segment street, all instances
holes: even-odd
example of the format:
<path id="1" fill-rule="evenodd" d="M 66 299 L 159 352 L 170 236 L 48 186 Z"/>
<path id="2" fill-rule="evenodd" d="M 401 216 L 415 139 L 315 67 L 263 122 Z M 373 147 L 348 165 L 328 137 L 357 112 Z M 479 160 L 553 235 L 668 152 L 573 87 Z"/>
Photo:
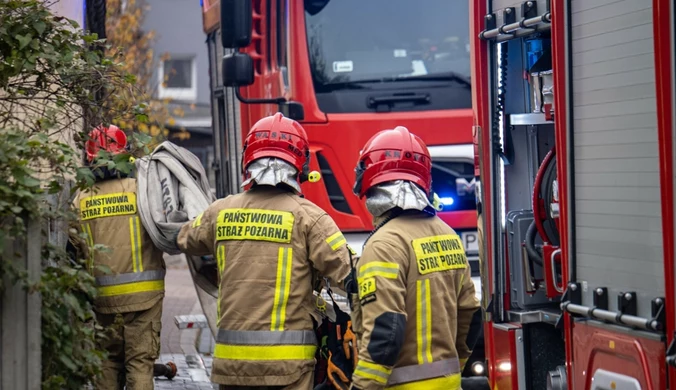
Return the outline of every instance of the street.
<path id="1" fill-rule="evenodd" d="M 165 363 L 172 360 L 178 367 L 177 376 L 170 380 L 163 378 L 155 378 L 156 389 L 163 390 L 185 389 L 194 390 L 199 390 L 219 388 L 210 382 L 209 377 L 211 366 L 211 356 L 199 354 L 196 345 L 199 334 L 199 329 L 189 329 L 179 330 L 174 321 L 174 316 L 192 314 L 202 314 L 202 310 L 198 300 L 188 267 L 180 256 L 165 256 L 167 271 L 165 282 L 165 294 L 162 320 L 160 362 Z"/>

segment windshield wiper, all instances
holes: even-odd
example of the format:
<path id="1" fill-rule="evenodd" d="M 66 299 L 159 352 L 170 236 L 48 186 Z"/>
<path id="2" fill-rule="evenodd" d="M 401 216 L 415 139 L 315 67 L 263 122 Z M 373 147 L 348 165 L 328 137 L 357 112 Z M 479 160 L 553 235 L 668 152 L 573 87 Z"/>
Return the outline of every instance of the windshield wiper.
<path id="1" fill-rule="evenodd" d="M 401 77 L 397 78 L 393 81 L 454 81 L 464 85 L 468 88 L 471 88 L 471 79 L 460 74 L 455 72 L 446 72 L 444 73 L 437 73 L 424 75 Z"/>
<path id="2" fill-rule="evenodd" d="M 363 89 L 367 87 L 359 84 L 374 84 L 391 82 L 410 81 L 453 81 L 463 85 L 467 88 L 471 88 L 471 79 L 458 73 L 452 72 L 446 72 L 444 73 L 438 73 L 423 75 L 399 77 L 387 77 L 362 80 L 344 81 L 324 84 L 323 87 L 329 90 L 352 89 Z"/>

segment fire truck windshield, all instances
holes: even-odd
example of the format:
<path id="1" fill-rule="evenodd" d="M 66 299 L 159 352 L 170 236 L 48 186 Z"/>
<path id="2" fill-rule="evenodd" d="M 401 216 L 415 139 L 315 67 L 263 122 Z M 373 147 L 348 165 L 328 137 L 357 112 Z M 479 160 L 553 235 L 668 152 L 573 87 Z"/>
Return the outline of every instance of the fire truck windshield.
<path id="1" fill-rule="evenodd" d="M 313 82 L 317 93 L 335 90 L 337 86 L 360 88 L 368 87 L 367 83 L 412 80 L 435 82 L 447 80 L 469 85 L 470 68 L 469 49 L 468 1 L 430 0 L 305 0 L 306 26 Z"/>

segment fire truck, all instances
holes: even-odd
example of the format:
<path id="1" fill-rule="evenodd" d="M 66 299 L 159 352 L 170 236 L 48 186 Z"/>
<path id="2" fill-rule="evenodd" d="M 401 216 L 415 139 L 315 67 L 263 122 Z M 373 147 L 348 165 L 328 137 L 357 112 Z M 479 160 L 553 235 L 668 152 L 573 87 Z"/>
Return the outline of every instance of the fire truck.
<path id="1" fill-rule="evenodd" d="M 470 0 L 474 123 L 473 130 L 477 167 L 477 199 L 480 222 L 482 294 L 487 371 L 492 389 L 673 389 L 676 382 L 674 334 L 674 156 L 675 127 L 674 1 L 664 0 Z"/>
<path id="2" fill-rule="evenodd" d="M 377 131 L 404 125 L 428 144 L 433 161 L 433 188 L 444 206 L 439 216 L 461 235 L 468 253 L 478 294 L 480 280 L 479 275 L 476 206 L 474 191 L 474 155 L 471 130 L 472 123 L 470 70 L 469 5 L 468 1 L 358 0 L 202 0 L 203 23 L 209 55 L 215 149 L 216 189 L 218 198 L 239 192 L 242 178 L 242 139 L 257 120 L 278 111 L 302 124 L 307 132 L 310 144 L 310 169 L 322 173 L 320 182 L 302 184 L 304 196 L 328 212 L 343 232 L 349 244 L 359 253 L 373 226 L 365 204 L 352 194 L 355 167 L 360 147 Z M 215 265 L 211 261 L 195 260 L 190 263 L 205 313 L 215 313 L 213 299 L 217 293 Z M 479 345 L 475 361 L 483 362 L 482 349 Z M 479 363 L 474 370 L 482 373 L 483 366 Z M 215 318 L 209 320 L 214 330 Z"/>

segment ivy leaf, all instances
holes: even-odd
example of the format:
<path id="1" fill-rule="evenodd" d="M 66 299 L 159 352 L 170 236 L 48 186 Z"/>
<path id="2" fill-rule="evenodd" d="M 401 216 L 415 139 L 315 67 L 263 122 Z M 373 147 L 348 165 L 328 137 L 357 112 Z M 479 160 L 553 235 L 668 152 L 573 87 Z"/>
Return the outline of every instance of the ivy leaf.
<path id="1" fill-rule="evenodd" d="M 29 34 L 26 35 L 16 34 L 15 37 L 19 43 L 19 49 L 23 49 L 27 46 L 29 45 L 32 40 L 32 36 Z"/>
<path id="2" fill-rule="evenodd" d="M 39 35 L 42 35 L 44 32 L 46 28 L 46 24 L 44 21 L 40 20 L 38 20 L 33 26 L 36 31 L 37 31 Z"/>

